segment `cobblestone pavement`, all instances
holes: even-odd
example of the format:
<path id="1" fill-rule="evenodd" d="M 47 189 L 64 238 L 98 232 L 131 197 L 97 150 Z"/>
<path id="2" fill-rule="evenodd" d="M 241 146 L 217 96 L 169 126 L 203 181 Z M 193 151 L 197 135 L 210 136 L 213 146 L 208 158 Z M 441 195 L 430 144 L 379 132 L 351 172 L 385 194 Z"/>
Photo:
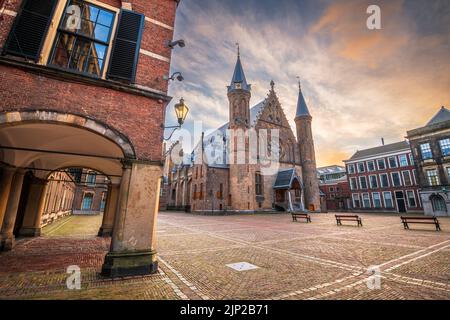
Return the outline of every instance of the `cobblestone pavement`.
<path id="1" fill-rule="evenodd" d="M 0 253 L 0 298 L 5 299 L 266 299 L 450 299 L 450 218 L 440 218 L 442 231 L 437 233 L 431 225 L 412 225 L 412 230 L 404 230 L 397 215 L 362 214 L 364 227 L 357 227 L 352 225 L 336 226 L 333 214 L 312 214 L 312 223 L 292 222 L 288 214 L 272 214 L 204 216 L 173 212 L 162 212 L 158 219 L 158 248 L 160 264 L 159 274 L 113 280 L 99 276 L 104 256 L 109 249 L 109 239 L 95 236 L 101 222 L 101 217 L 70 216 L 45 228 L 42 237 L 30 239 L 19 239 L 13 252 Z M 81 290 L 68 290 L 66 284 L 66 267 L 76 265 L 81 268 L 82 278 Z M 367 272 L 370 266 L 377 266 L 381 272 L 380 287 L 369 289 L 368 285 L 378 282 Z M 227 265 L 244 261 L 257 267 L 249 270 L 237 271 Z"/>

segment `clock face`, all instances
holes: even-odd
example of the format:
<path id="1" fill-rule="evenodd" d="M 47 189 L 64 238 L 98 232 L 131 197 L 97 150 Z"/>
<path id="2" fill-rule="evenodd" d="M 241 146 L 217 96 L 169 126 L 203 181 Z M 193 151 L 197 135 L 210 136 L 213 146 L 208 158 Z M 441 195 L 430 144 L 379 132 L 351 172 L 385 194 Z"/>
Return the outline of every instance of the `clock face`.
<path id="1" fill-rule="evenodd" d="M 241 89 L 241 84 L 240 83 L 236 83 L 236 89 Z"/>

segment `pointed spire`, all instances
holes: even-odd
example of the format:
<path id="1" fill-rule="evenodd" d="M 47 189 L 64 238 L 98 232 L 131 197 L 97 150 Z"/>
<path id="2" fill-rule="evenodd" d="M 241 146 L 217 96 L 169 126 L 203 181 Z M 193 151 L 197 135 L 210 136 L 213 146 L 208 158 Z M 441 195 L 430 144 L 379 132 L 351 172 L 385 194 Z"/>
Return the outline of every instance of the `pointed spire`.
<path id="1" fill-rule="evenodd" d="M 299 92 L 297 106 L 296 115 L 296 119 L 297 117 L 306 116 L 311 116 L 302 93 L 301 86 L 300 78 L 298 77 Z"/>
<path id="2" fill-rule="evenodd" d="M 237 47 L 237 60 L 234 71 L 230 86 L 228 86 L 228 92 L 238 89 L 249 91 L 251 90 L 251 85 L 248 84 L 246 80 L 244 72 L 240 58 L 240 48 L 238 43 L 236 43 Z"/>

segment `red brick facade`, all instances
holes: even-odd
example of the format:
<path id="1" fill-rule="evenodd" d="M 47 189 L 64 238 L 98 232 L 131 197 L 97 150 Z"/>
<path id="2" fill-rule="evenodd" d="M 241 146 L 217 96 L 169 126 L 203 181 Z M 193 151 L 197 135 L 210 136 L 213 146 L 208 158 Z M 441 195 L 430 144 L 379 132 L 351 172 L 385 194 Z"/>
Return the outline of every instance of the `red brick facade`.
<path id="1" fill-rule="evenodd" d="M 363 157 L 358 157 L 358 152 L 349 160 L 345 161 L 346 165 L 348 181 L 351 195 L 351 202 L 353 210 L 362 211 L 380 211 L 405 212 L 422 212 L 422 205 L 419 196 L 419 189 L 413 157 L 406 141 L 399 148 L 393 149 L 387 152 L 373 152 Z"/>

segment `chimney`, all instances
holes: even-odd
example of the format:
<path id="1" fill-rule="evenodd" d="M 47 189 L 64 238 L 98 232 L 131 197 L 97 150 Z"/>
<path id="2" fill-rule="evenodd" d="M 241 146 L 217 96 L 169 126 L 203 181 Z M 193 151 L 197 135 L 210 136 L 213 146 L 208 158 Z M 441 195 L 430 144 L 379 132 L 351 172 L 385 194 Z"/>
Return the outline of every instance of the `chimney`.
<path id="1" fill-rule="evenodd" d="M 384 138 L 382 136 L 381 140 L 383 147 L 385 145 Z"/>

